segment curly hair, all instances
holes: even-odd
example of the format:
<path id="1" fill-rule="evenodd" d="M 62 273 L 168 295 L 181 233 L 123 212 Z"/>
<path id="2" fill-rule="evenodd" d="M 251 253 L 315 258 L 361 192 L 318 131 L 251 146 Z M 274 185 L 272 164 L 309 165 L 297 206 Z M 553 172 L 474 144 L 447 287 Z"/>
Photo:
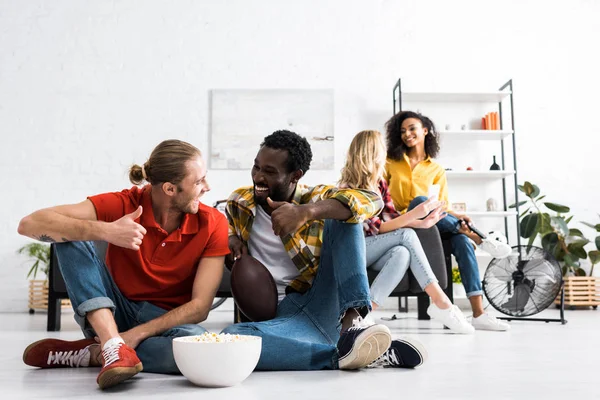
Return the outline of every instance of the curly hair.
<path id="1" fill-rule="evenodd" d="M 428 156 L 435 158 L 438 154 L 440 149 L 439 142 L 439 136 L 432 121 L 427 117 L 416 112 L 410 111 L 401 111 L 388 120 L 385 125 L 386 129 L 387 155 L 389 159 L 396 160 L 401 160 L 408 149 L 401 137 L 401 130 L 403 122 L 407 119 L 412 118 L 418 119 L 421 123 L 423 127 L 427 129 L 428 133 L 425 137 L 425 151 Z"/>
<path id="2" fill-rule="evenodd" d="M 297 170 L 302 170 L 304 174 L 309 170 L 312 159 L 312 151 L 309 143 L 305 138 L 293 132 L 285 130 L 279 130 L 264 138 L 264 141 L 260 144 L 261 148 L 264 146 L 274 149 L 288 150 L 287 169 L 289 173 L 293 172 Z"/>

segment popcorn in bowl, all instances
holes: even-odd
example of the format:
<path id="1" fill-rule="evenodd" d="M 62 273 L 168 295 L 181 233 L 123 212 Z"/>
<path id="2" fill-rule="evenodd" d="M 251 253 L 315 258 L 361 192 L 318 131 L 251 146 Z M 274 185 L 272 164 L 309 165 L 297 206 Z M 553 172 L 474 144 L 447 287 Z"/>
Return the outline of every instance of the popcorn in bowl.
<path id="1" fill-rule="evenodd" d="M 247 341 L 256 340 L 256 336 L 251 336 L 235 334 L 236 335 L 225 333 L 226 334 L 221 333 L 219 334 L 208 332 L 203 333 L 205 334 L 180 338 L 181 341 L 188 342 L 215 343 L 223 343 L 240 342 Z"/>
<path id="2" fill-rule="evenodd" d="M 260 357 L 262 345 L 262 338 L 257 336 L 230 334 L 219 334 L 207 332 L 201 335 L 173 338 L 173 355 L 180 372 L 194 384 L 206 387 L 226 387 L 238 384 L 247 378 L 257 365 Z"/>

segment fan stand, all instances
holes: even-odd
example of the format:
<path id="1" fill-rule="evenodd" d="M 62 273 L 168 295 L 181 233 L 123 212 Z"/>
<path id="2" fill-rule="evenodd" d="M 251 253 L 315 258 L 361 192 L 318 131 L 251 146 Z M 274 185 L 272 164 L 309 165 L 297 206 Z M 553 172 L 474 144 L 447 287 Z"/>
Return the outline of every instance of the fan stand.
<path id="1" fill-rule="evenodd" d="M 569 321 L 564 319 L 564 280 L 561 284 L 560 307 L 560 319 L 540 318 L 536 318 L 504 317 L 496 317 L 499 319 L 510 321 L 537 321 L 549 323 L 550 322 L 559 322 L 564 325 Z"/>

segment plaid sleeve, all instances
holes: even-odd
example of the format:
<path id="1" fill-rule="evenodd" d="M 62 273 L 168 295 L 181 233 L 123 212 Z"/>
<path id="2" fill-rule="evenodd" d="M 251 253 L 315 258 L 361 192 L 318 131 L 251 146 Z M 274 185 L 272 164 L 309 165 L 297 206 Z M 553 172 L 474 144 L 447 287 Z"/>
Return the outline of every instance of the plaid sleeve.
<path id="1" fill-rule="evenodd" d="M 388 188 L 386 181 L 382 179 L 379 183 L 379 189 L 383 203 L 383 209 L 379 215 L 366 219 L 364 223 L 364 229 L 367 236 L 373 236 L 377 235 L 383 222 L 389 221 L 400 215 L 395 208 L 391 197 Z"/>
<path id="2" fill-rule="evenodd" d="M 240 188 L 232 193 L 227 200 L 225 211 L 228 222 L 228 236 L 237 236 L 246 242 L 249 236 L 248 227 L 248 222 L 249 218 L 247 214 L 252 213 L 244 207 L 242 205 L 248 195 L 246 188 Z"/>
<path id="3" fill-rule="evenodd" d="M 310 198 L 310 202 L 314 202 L 327 199 L 335 199 L 347 206 L 352 213 L 351 217 L 344 222 L 349 223 L 363 223 L 365 219 L 377 216 L 384 206 L 381 198 L 377 193 L 362 189 L 340 189 L 333 186 L 320 185 L 313 188 L 307 194 Z"/>

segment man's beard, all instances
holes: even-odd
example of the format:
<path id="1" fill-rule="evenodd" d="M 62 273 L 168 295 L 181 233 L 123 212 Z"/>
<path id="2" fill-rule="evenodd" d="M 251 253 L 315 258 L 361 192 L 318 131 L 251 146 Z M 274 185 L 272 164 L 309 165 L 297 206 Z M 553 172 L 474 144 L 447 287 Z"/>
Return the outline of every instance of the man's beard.
<path id="1" fill-rule="evenodd" d="M 272 201 L 287 201 L 287 194 L 285 189 L 290 184 L 286 185 L 278 185 L 277 187 L 269 189 L 268 197 L 262 197 L 255 196 L 256 203 L 262 206 L 268 206 L 266 198 L 269 197 Z"/>

